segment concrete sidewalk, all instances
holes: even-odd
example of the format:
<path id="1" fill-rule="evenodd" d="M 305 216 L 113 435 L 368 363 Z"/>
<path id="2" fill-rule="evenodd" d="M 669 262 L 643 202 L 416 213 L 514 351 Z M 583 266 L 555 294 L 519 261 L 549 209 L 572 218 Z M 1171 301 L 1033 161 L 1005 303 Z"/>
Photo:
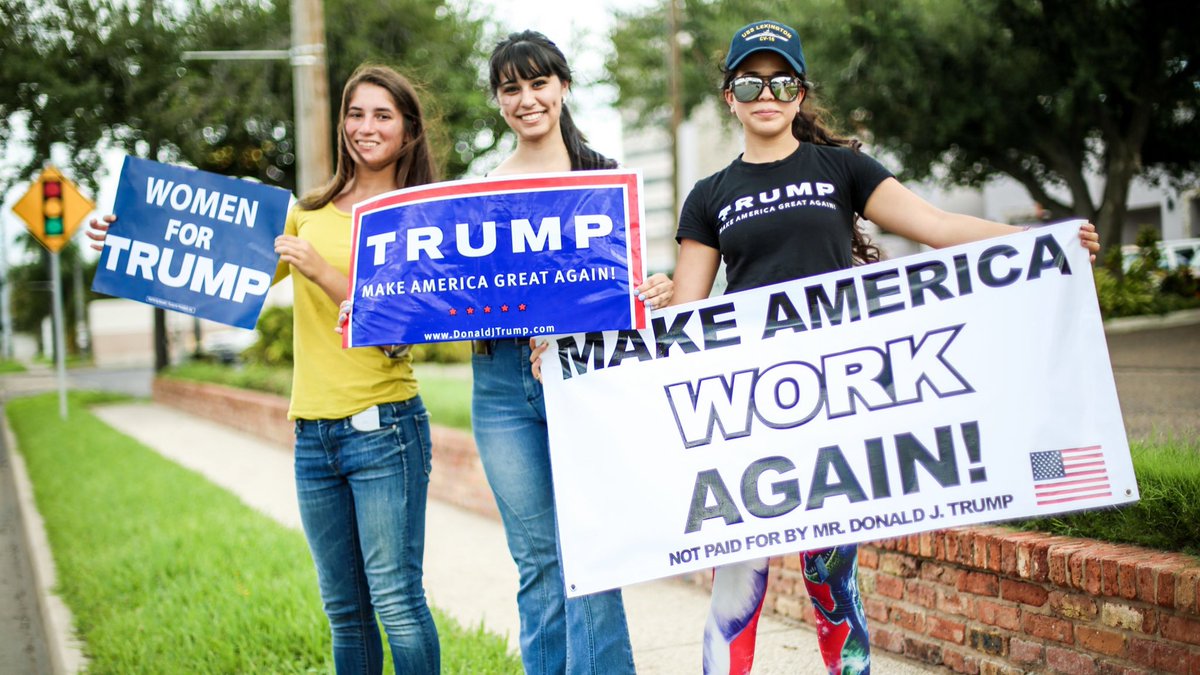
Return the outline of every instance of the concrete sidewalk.
<path id="1" fill-rule="evenodd" d="M 149 403 L 133 403 L 101 407 L 94 410 L 106 423 L 234 493 L 247 504 L 293 529 L 301 527 L 293 485 L 291 454 L 254 438 L 165 406 Z M 518 574 L 507 550 L 501 523 L 431 499 L 428 507 L 425 582 L 430 602 L 466 626 L 484 625 L 489 631 L 506 636 L 514 653 L 517 649 L 518 621 L 515 600 Z M 663 580 L 625 588 L 625 598 L 636 665 L 640 674 L 674 674 L 700 671 L 701 639 L 708 601 L 708 592 L 682 582 Z M 823 673 L 814 632 L 809 628 L 764 617 L 760 624 L 755 674 Z M 873 655 L 874 673 L 905 674 L 943 672 L 893 658 L 877 649 Z"/>

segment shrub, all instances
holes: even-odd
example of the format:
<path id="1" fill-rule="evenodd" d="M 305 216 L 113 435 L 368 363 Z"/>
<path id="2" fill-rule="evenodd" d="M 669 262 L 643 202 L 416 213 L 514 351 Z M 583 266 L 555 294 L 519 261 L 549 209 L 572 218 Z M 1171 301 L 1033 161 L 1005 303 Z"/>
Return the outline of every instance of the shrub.
<path id="1" fill-rule="evenodd" d="M 1119 248 L 1110 249 L 1106 257 L 1104 267 L 1096 269 L 1094 273 L 1098 299 L 1102 316 L 1108 318 L 1154 314 L 1163 314 L 1173 311 L 1200 306 L 1197 282 L 1188 268 L 1182 267 L 1168 271 L 1160 268 L 1161 254 L 1157 246 L 1157 231 L 1145 227 L 1137 237 L 1138 255 L 1126 264 Z"/>
<path id="2" fill-rule="evenodd" d="M 266 308 L 261 314 L 256 327 L 259 335 L 258 341 L 242 354 L 249 362 L 274 366 L 292 366 L 294 357 L 293 322 L 293 308 L 289 306 L 283 307 L 278 306 Z"/>

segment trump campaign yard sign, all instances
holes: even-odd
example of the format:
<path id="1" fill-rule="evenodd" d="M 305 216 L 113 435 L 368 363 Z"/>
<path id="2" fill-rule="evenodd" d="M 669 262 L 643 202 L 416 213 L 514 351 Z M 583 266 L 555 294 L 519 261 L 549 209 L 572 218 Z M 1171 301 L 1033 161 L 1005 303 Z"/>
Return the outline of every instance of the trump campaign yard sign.
<path id="1" fill-rule="evenodd" d="M 957 526 L 1128 503 L 1139 499 L 1088 260 L 1075 222 L 713 298 L 654 313 L 649 328 L 554 337 L 542 365 L 564 575 L 570 594 L 576 595 L 733 562 Z"/>
<path id="2" fill-rule="evenodd" d="M 282 233 L 291 195 L 281 188 L 127 156 L 122 167 L 113 213 L 118 217 L 108 231 L 92 288 L 98 293 L 125 298 L 243 328 L 254 329 L 278 262 L 273 240 Z"/>
<path id="3" fill-rule="evenodd" d="M 395 191 L 354 205 L 354 236 L 350 274 L 350 294 L 354 306 L 343 341 L 346 347 L 498 338 L 527 335 L 645 327 L 645 308 L 632 294 L 644 278 L 642 215 L 639 172 L 615 170 L 477 179 L 427 185 Z"/>

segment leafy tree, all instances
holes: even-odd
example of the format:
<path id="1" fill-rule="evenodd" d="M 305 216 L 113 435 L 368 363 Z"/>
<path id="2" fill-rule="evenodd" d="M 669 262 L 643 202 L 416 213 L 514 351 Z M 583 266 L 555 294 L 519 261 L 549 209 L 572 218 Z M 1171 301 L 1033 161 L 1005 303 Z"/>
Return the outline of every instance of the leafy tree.
<path id="1" fill-rule="evenodd" d="M 759 0 L 685 1 L 684 29 L 693 40 L 686 52 L 686 82 L 715 81 L 717 65 L 732 31 L 752 19 L 770 17 L 791 23 L 800 31 L 819 95 L 873 143 L 899 157 L 908 179 L 939 175 L 952 184 L 976 186 L 1002 174 L 1020 182 L 1034 199 L 1056 214 L 1077 214 L 1097 223 L 1107 248 L 1119 243 L 1131 179 L 1138 176 L 1180 184 L 1193 179 L 1200 168 L 1200 126 L 1195 119 L 1200 106 L 1200 5 L 1142 0 L 968 0 L 915 0 L 900 3 L 883 0 L 804 0 L 786 4 Z M 663 25 L 661 8 L 624 16 L 613 34 L 617 55 L 608 66 L 623 103 L 651 118 L 666 104 L 662 60 L 637 46 Z M 714 89 L 687 87 L 684 103 L 689 110 Z M 1104 176 L 1101 193 L 1090 194 L 1086 178 L 1090 170 Z"/>

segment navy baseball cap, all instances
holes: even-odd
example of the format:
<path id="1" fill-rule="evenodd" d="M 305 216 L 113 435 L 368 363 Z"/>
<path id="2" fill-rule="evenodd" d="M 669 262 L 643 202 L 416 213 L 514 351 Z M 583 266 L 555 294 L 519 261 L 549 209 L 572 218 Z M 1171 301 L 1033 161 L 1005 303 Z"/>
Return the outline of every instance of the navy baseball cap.
<path id="1" fill-rule="evenodd" d="M 755 52 L 765 50 L 774 52 L 784 57 L 800 76 L 806 75 L 806 65 L 799 38 L 795 30 L 788 26 L 774 21 L 758 21 L 749 24 L 738 30 L 733 36 L 725 64 L 726 71 L 732 71 L 747 57 Z"/>

